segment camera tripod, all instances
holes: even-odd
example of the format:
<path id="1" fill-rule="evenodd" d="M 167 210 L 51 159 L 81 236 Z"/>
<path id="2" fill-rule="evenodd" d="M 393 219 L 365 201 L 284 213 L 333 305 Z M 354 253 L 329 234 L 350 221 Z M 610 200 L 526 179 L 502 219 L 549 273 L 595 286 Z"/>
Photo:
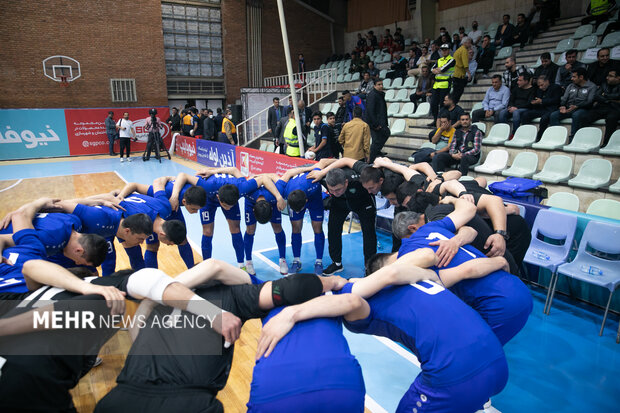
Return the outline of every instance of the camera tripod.
<path id="1" fill-rule="evenodd" d="M 147 144 L 145 151 L 142 157 L 143 161 L 147 161 L 150 160 L 150 156 L 153 149 L 153 143 L 155 146 L 155 156 L 157 160 L 161 163 L 161 153 L 162 148 L 170 161 L 171 157 L 164 143 L 159 131 L 158 124 L 157 120 L 152 119 L 152 125 L 154 125 L 151 132 L 149 132 Z"/>

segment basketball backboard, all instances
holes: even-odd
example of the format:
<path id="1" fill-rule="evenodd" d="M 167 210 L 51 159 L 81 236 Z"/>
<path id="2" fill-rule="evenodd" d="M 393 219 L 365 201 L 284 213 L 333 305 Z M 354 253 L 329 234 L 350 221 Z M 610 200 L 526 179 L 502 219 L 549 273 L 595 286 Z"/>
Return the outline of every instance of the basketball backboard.
<path id="1" fill-rule="evenodd" d="M 51 56 L 43 60 L 44 75 L 49 78 L 57 82 L 72 82 L 81 76 L 80 63 L 76 60 L 70 57 L 58 55 Z"/>

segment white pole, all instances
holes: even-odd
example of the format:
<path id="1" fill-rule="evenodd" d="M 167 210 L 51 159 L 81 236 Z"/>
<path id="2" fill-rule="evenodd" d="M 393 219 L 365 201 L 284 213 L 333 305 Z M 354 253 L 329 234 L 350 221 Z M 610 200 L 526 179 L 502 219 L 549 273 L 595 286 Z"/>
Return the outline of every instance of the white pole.
<path id="1" fill-rule="evenodd" d="M 277 0 L 278 9 L 284 49 L 288 75 L 288 82 L 290 87 L 292 104 L 294 112 L 294 116 L 296 124 L 300 152 L 300 156 L 304 157 L 303 132 L 304 125 L 301 124 L 298 108 L 297 96 L 295 90 L 295 85 L 293 75 L 292 63 L 291 58 L 286 25 L 283 4 L 282 0 Z"/>

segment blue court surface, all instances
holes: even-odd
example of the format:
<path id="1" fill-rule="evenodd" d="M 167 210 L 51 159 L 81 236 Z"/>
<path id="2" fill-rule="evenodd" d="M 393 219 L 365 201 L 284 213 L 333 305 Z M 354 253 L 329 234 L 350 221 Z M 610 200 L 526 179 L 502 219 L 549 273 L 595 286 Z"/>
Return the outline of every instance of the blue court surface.
<path id="1" fill-rule="evenodd" d="M 525 327 L 505 348 L 510 370 L 510 379 L 505 389 L 492 399 L 493 407 L 502 412 L 617 412 L 620 404 L 620 346 L 615 343 L 618 318 L 612 314 L 602 337 L 598 336 L 603 311 L 558 297 L 555 301 L 550 315 L 546 317 L 542 312 L 546 291 L 533 288 L 534 309 Z M 382 338 L 349 333 L 344 330 L 352 351 L 362 366 L 368 395 L 367 406 L 373 411 L 393 412 L 402 396 L 420 371 L 415 356 L 399 345 Z M 122 179 L 150 184 L 155 177 L 194 171 L 173 161 L 163 160 L 161 164 L 153 160 L 143 163 L 138 157 L 131 163 L 120 163 L 117 158 L 0 166 L 0 176 L 6 180 L 81 174 L 100 172 L 117 172 Z M 266 280 L 279 278 L 277 250 L 271 226 L 267 224 L 258 226 L 255 239 L 253 261 L 259 278 Z M 340 274 L 348 278 L 363 276 L 361 232 L 343 233 L 343 259 L 345 271 Z M 218 209 L 214 232 L 213 257 L 232 263 L 236 261 L 228 226 L 222 213 Z M 306 215 L 302 236 L 304 241 L 302 251 L 303 272 L 313 272 L 315 253 L 310 222 Z M 188 226 L 188 236 L 193 246 L 199 251 L 202 232 L 198 214 L 190 215 L 184 211 Z M 288 217 L 283 216 L 282 224 L 287 237 L 287 261 L 291 263 L 290 237 L 291 229 Z M 391 237 L 379 231 L 379 251 L 388 252 L 391 248 Z M 331 263 L 326 245 L 323 262 L 325 267 Z"/>

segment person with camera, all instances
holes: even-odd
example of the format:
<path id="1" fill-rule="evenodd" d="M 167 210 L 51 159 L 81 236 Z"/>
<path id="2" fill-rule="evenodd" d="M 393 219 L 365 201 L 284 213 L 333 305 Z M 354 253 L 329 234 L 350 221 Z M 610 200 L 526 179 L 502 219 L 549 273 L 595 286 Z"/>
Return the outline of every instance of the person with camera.
<path id="1" fill-rule="evenodd" d="M 163 125 L 159 117 L 157 117 L 157 109 L 153 108 L 149 110 L 150 117 L 146 119 L 145 130 L 148 134 L 147 148 L 143 156 L 143 161 L 147 161 L 150 160 L 150 156 L 153 149 L 153 145 L 155 145 L 155 152 L 156 159 L 160 159 L 159 147 L 160 148 L 164 145 L 160 135 L 159 128 Z"/>

